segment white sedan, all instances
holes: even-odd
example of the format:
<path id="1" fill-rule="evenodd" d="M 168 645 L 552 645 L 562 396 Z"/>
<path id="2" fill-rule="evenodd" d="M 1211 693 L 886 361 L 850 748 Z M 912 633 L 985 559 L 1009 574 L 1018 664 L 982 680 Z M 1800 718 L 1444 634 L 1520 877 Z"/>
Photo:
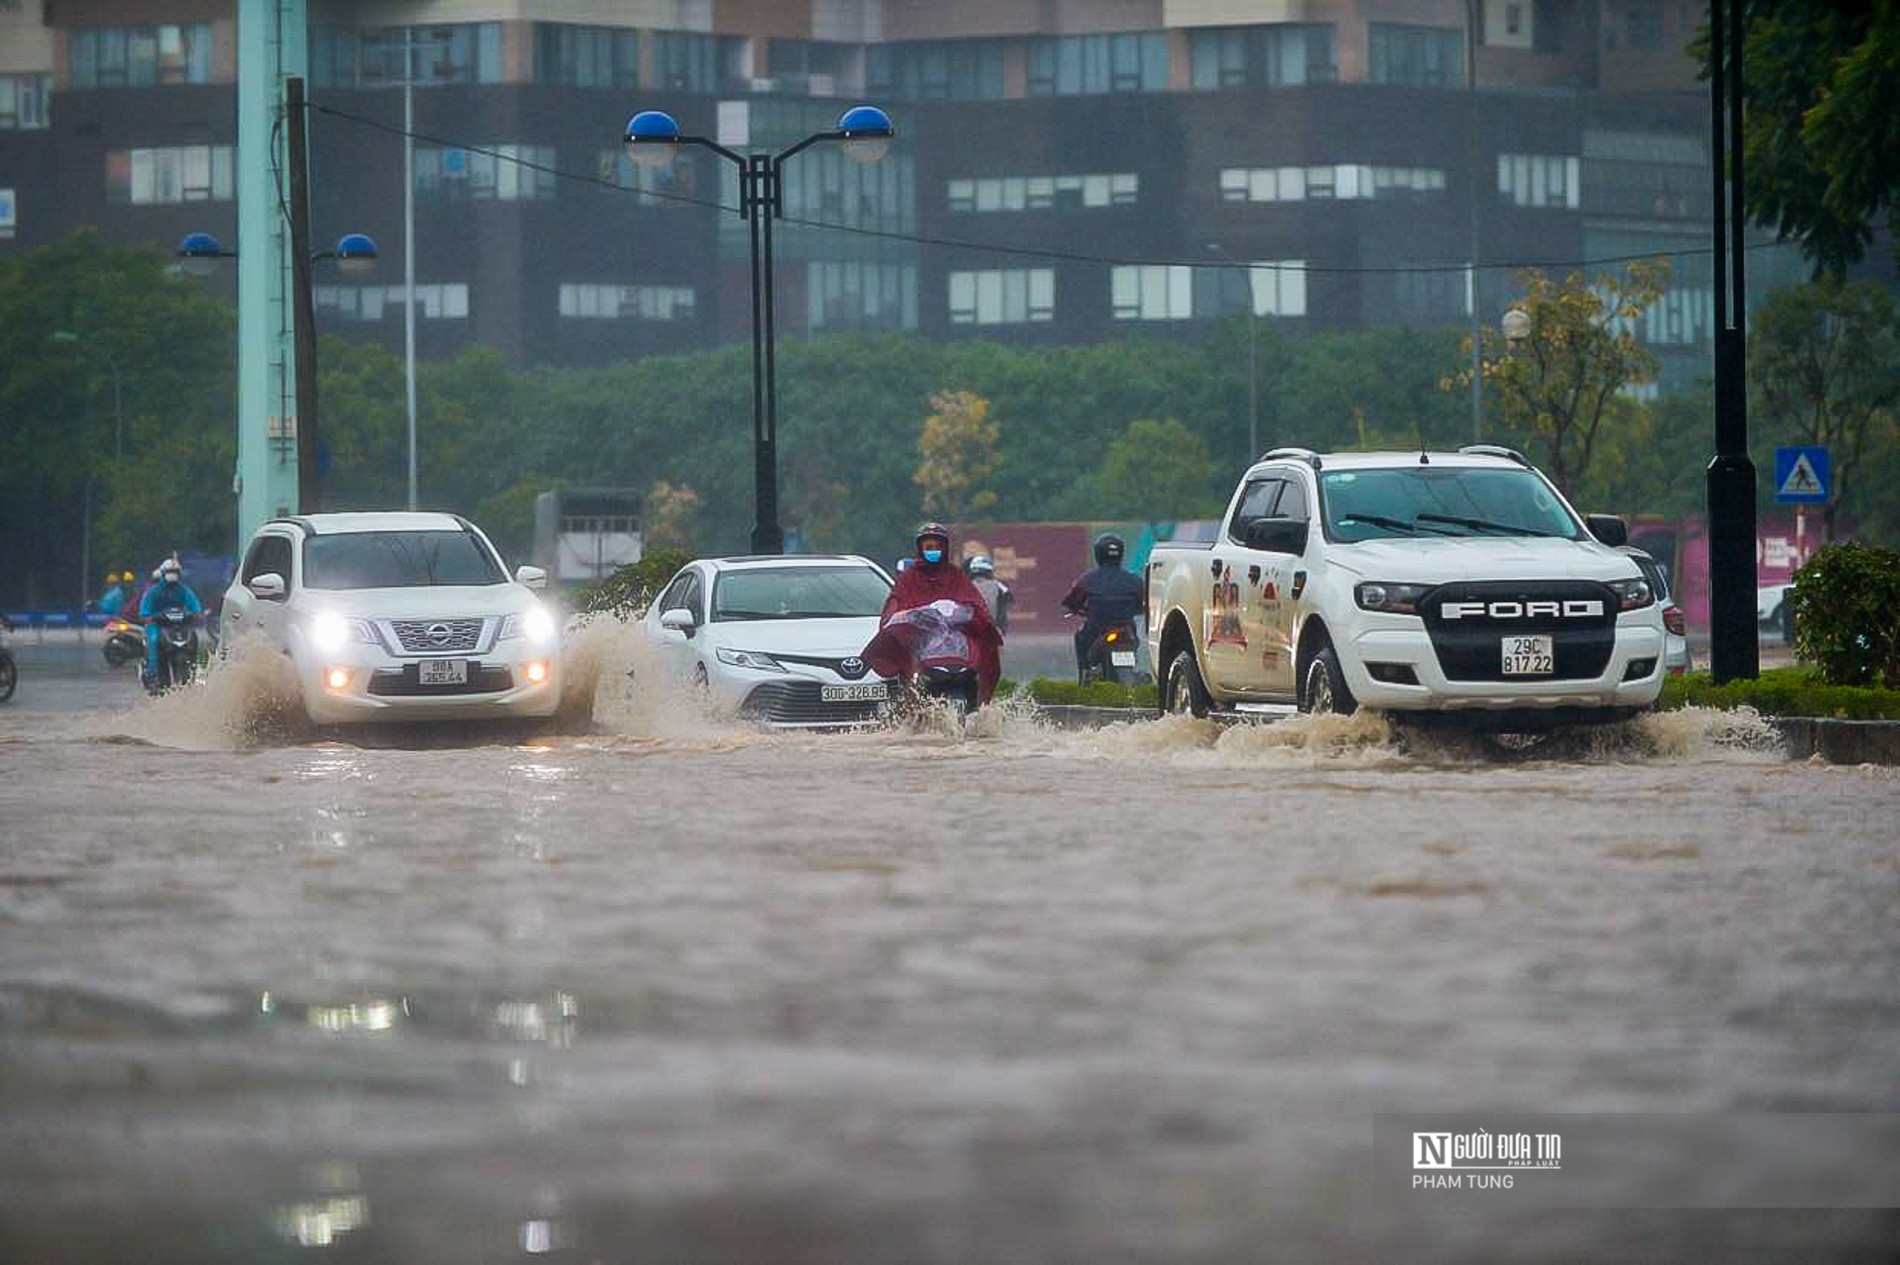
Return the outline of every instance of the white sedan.
<path id="1" fill-rule="evenodd" d="M 716 714 L 742 717 L 779 728 L 825 728 L 874 723 L 889 712 L 892 684 L 872 674 L 859 654 L 878 631 L 880 613 L 893 581 L 880 566 L 861 556 L 794 555 L 699 559 L 684 567 L 653 602 L 641 624 L 670 674 L 704 693 Z"/>
<path id="2" fill-rule="evenodd" d="M 275 519 L 256 529 L 222 605 L 222 646 L 235 648 L 241 636 L 260 632 L 281 648 L 295 666 L 304 710 L 317 723 L 551 716 L 560 705 L 561 667 L 558 621 L 534 591 L 546 582 L 542 570 L 524 566 L 511 578 L 492 544 L 473 524 L 456 515 L 439 513 L 317 513 Z"/>

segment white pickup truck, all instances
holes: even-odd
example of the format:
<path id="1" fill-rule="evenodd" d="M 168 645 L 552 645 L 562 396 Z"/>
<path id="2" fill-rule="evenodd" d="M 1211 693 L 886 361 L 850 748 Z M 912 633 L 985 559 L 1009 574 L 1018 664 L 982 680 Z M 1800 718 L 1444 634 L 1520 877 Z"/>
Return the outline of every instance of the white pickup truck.
<path id="1" fill-rule="evenodd" d="M 1453 453 L 1317 453 L 1291 448 L 1272 450 L 1243 476 L 1213 543 L 1156 546 L 1145 569 L 1149 649 L 1163 713 L 1205 714 L 1252 704 L 1297 705 L 1302 711 L 1350 713 L 1360 706 L 1497 732 L 1528 732 L 1626 718 L 1652 705 L 1662 688 L 1665 632 L 1661 609 L 1631 558 L 1615 549 L 1628 535 L 1620 518 L 1578 514 L 1542 474 L 1510 449 L 1475 445 Z"/>

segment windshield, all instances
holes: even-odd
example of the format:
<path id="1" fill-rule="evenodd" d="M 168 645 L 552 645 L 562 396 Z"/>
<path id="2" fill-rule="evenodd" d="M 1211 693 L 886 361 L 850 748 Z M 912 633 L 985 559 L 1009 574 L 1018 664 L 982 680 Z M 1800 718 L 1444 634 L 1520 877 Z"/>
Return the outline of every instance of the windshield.
<path id="1" fill-rule="evenodd" d="M 785 619 L 878 616 L 891 586 L 881 574 L 868 567 L 813 567 L 785 566 L 721 572 L 714 582 L 712 620 Z"/>
<path id="2" fill-rule="evenodd" d="M 1530 470 L 1421 465 L 1379 469 L 1325 471 L 1320 478 L 1320 500 L 1328 538 L 1348 543 L 1375 538 L 1488 537 L 1581 537 L 1580 527 L 1543 479 Z"/>
<path id="3" fill-rule="evenodd" d="M 329 590 L 457 585 L 490 585 L 506 582 L 506 576 L 488 549 L 470 531 L 385 531 L 312 536 L 304 544 L 304 587 Z"/>

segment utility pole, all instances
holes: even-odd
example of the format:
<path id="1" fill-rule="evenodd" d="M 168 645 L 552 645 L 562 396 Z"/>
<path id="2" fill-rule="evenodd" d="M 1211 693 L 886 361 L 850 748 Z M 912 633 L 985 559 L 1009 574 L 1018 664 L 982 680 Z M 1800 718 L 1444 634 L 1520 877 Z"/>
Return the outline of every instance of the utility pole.
<path id="1" fill-rule="evenodd" d="M 316 342 L 311 275 L 308 180 L 307 117 L 303 78 L 292 75 L 285 80 L 288 204 L 293 292 L 295 406 L 299 513 L 315 513 L 320 507 L 316 373 Z"/>
<path id="2" fill-rule="evenodd" d="M 1467 299 L 1470 317 L 1471 357 L 1471 383 L 1470 398 L 1473 442 L 1483 442 L 1483 399 L 1480 298 L 1478 267 L 1480 243 L 1480 191 L 1476 65 L 1478 43 L 1479 0 L 1467 0 L 1465 29 L 1466 41 L 1466 92 L 1467 164 L 1469 185 L 1468 214 L 1469 242 L 1467 277 Z"/>

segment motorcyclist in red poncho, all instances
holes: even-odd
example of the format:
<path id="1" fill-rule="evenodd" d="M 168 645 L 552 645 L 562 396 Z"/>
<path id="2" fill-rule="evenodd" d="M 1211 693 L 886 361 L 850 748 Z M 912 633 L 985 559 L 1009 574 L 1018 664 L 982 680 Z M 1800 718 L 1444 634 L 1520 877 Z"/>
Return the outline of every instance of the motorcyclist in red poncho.
<path id="1" fill-rule="evenodd" d="M 861 655 L 878 675 L 908 680 L 922 667 L 918 643 L 906 625 L 892 625 L 892 616 L 944 603 L 939 609 L 954 610 L 955 627 L 967 640 L 968 658 L 978 677 L 977 706 L 989 703 L 999 677 L 1002 637 L 979 591 L 959 567 L 950 560 L 950 532 L 942 524 L 930 521 L 917 528 L 915 562 L 900 572 L 882 610 L 880 631 Z"/>

